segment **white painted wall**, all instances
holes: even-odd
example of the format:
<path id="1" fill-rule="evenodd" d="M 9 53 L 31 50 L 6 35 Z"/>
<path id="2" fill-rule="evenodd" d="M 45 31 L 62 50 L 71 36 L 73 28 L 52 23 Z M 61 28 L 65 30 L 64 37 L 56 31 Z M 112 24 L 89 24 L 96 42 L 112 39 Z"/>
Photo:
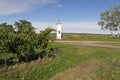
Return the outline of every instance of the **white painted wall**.
<path id="1" fill-rule="evenodd" d="M 56 39 L 61 39 L 62 33 L 61 26 L 63 25 L 60 23 L 55 24 L 57 25 L 57 28 Z"/>

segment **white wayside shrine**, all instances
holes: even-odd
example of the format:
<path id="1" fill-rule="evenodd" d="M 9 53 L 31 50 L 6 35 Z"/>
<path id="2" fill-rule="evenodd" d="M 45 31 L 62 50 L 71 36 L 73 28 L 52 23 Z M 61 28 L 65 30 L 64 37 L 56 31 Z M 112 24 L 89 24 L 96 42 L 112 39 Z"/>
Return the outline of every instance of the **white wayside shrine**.
<path id="1" fill-rule="evenodd" d="M 61 28 L 62 24 L 59 20 L 56 24 L 57 26 L 56 39 L 61 39 L 62 33 Z"/>

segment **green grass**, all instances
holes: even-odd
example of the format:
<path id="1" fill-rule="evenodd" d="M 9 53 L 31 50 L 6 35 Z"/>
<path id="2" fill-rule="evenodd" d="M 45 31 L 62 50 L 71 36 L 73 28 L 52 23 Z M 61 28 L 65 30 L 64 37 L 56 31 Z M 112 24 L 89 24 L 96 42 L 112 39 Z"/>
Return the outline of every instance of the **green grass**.
<path id="1" fill-rule="evenodd" d="M 34 66 L 27 67 L 20 71 L 12 72 L 10 72 L 10 75 L 1 75 L 1 79 L 9 80 L 9 79 L 13 80 L 17 80 L 24 79 L 24 78 L 28 80 L 46 80 L 50 78 L 52 76 L 59 72 L 61 72 L 65 70 L 67 68 L 73 67 L 79 64 L 88 59 L 88 57 L 82 57 L 86 55 L 84 55 L 78 56 L 81 54 L 75 54 L 77 53 L 76 50 L 77 52 L 77 47 L 69 45 L 63 45 L 57 44 L 56 46 L 58 45 L 60 49 L 59 52 L 60 56 L 51 61 L 48 62 L 44 64 L 32 65 Z"/>
<path id="2" fill-rule="evenodd" d="M 120 57 L 118 56 L 119 57 L 110 58 L 112 59 L 107 59 L 107 62 L 106 60 L 104 65 L 100 65 L 102 66 L 96 71 L 96 73 L 98 77 L 97 79 L 104 80 L 120 80 Z"/>
<path id="3" fill-rule="evenodd" d="M 64 44 L 56 43 L 51 46 L 59 47 L 57 48 L 60 49 L 56 52 L 59 53 L 59 56 L 58 56 L 54 59 L 44 63 L 40 64 L 33 65 L 24 67 L 23 69 L 12 71 L 9 72 L 9 74 L 0 74 L 0 80 L 48 80 L 57 73 L 62 72 L 67 69 L 70 68 L 72 68 L 78 65 L 80 65 L 86 62 L 91 59 L 96 59 L 102 61 L 103 63 L 102 62 L 100 66 L 95 72 L 95 73 L 97 76 L 93 78 L 92 76 L 91 79 L 92 80 L 120 80 L 119 73 L 120 75 L 120 61 L 119 63 L 120 55 L 120 50 L 118 49 L 103 48 L 95 47 L 80 46 Z"/>

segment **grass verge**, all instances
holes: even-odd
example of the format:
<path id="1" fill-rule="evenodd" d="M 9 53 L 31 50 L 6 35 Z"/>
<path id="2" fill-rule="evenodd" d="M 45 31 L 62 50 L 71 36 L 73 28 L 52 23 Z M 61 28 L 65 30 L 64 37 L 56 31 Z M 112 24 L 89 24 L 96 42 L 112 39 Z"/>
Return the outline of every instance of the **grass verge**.
<path id="1" fill-rule="evenodd" d="M 59 53 L 59 56 L 52 60 L 41 64 L 37 64 L 25 67 L 22 69 L 14 71 L 11 71 L 7 74 L 0 74 L 0 80 L 48 80 L 57 73 L 62 72 L 67 69 L 70 68 L 72 68 L 78 65 L 80 65 L 91 59 L 96 59 L 104 62 L 100 65 L 99 69 L 97 69 L 95 73 L 96 75 L 96 77 L 91 77 L 92 80 L 107 80 L 120 80 L 120 77 L 118 77 L 119 75 L 120 69 L 119 65 L 120 66 L 118 59 L 120 55 L 120 50 L 118 49 L 112 49 L 104 48 L 94 47 L 80 46 L 64 44 L 56 43 L 52 45 L 58 47 L 59 50 L 56 52 Z M 111 66 L 112 67 L 107 67 L 109 69 L 107 70 L 106 70 L 106 66 Z M 104 76 L 103 74 L 108 75 L 110 75 L 108 76 Z M 115 73 L 115 75 L 111 74 L 114 73 Z M 113 67 L 114 62 L 115 64 Z M 113 61 L 113 63 L 110 62 Z M 112 75 L 114 76 L 110 77 Z M 116 79 L 113 79 L 114 78 Z"/>

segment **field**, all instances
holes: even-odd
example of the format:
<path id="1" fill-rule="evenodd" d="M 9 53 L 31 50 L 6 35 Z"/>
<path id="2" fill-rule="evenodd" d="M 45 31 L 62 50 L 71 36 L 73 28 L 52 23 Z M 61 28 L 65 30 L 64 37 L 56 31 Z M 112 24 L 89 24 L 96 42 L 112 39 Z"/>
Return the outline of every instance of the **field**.
<path id="1" fill-rule="evenodd" d="M 57 56 L 54 58 L 52 58 L 47 61 L 42 61 L 36 60 L 32 62 L 28 63 L 19 64 L 12 67 L 7 73 L 1 72 L 0 73 L 0 80 L 120 80 L 120 49 L 108 48 L 96 47 L 80 45 L 76 45 L 61 43 L 55 42 L 50 45 L 53 46 L 57 48 L 57 52 L 56 50 Z M 109 36 L 103 35 L 91 35 L 81 34 L 64 34 L 63 36 L 63 40 L 67 40 L 86 41 L 103 41 L 105 42 L 101 44 L 119 45 L 120 39 L 118 38 L 113 38 Z M 85 35 L 87 36 L 85 37 L 84 37 Z M 2 70 L 2 65 L 1 68 Z M 53 34 L 52 36 L 54 36 Z"/>
<path id="2" fill-rule="evenodd" d="M 115 41 L 120 42 L 120 38 L 115 37 L 111 37 L 111 35 L 106 34 L 102 35 L 104 34 L 86 34 L 72 33 L 63 33 L 62 38 L 62 40 L 68 40 L 81 41 L 108 41 L 117 42 Z M 53 34 L 52 36 L 55 40 L 55 36 L 57 35 Z"/>

